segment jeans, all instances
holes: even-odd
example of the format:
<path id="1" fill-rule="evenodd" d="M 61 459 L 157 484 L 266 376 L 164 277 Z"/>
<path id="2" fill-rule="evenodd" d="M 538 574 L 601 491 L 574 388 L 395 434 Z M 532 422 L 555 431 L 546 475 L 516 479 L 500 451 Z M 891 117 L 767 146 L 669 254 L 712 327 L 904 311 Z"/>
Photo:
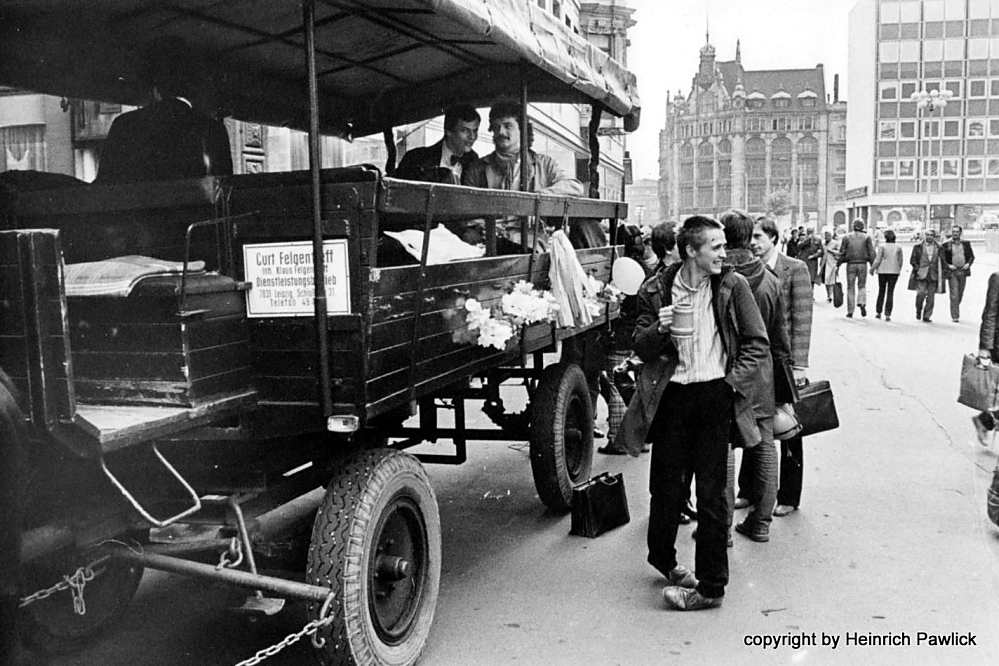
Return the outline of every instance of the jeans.
<path id="1" fill-rule="evenodd" d="M 952 319 L 957 320 L 960 318 L 960 305 L 964 294 L 967 277 L 966 271 L 962 269 L 952 271 L 947 280 L 950 299 L 950 310 Z"/>
<path id="2" fill-rule="evenodd" d="M 917 278 L 916 283 L 917 291 L 915 304 L 916 308 L 917 319 L 929 320 L 932 316 L 933 312 L 936 292 L 936 279 L 918 280 Z"/>
<path id="3" fill-rule="evenodd" d="M 687 385 L 670 383 L 664 390 L 660 406 L 651 426 L 653 444 L 649 486 L 651 495 L 648 535 L 648 561 L 661 571 L 668 571 L 677 565 L 675 544 L 681 511 L 686 501 L 692 476 L 696 480 L 698 525 L 695 555 L 695 571 L 698 581 L 697 589 L 704 597 L 722 597 L 729 576 L 727 547 L 729 515 L 726 503 L 726 469 L 730 449 L 729 440 L 732 417 L 733 392 L 723 379 L 712 381 Z"/>
<path id="4" fill-rule="evenodd" d="M 884 312 L 885 315 L 890 317 L 893 310 L 893 302 L 894 290 L 900 274 L 878 274 L 879 288 L 876 303 L 876 311 L 878 315 Z"/>
<path id="5" fill-rule="evenodd" d="M 849 263 L 846 269 L 847 297 L 847 313 L 852 314 L 857 305 L 866 306 L 866 293 L 867 263 Z"/>
<path id="6" fill-rule="evenodd" d="M 749 498 L 751 502 L 751 508 L 746 518 L 747 525 L 760 525 L 767 526 L 772 522 L 778 489 L 778 456 L 773 437 L 772 417 L 757 420 L 762 438 L 761 442 L 754 447 L 744 449 L 742 471 L 746 470 L 748 463 Z M 744 473 L 740 470 L 740 487 Z"/>

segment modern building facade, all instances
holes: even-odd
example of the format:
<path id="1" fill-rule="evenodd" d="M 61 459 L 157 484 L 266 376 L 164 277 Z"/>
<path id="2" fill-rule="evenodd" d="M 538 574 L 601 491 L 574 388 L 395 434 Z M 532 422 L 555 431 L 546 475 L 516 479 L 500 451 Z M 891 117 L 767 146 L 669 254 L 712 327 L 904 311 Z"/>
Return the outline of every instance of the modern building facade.
<path id="1" fill-rule="evenodd" d="M 884 226 L 925 223 L 927 206 L 931 209 L 930 226 L 945 229 L 951 224 L 974 225 L 983 214 L 999 211 L 999 0 L 859 0 L 849 16 L 849 152 L 847 178 L 850 214 Z M 910 97 L 922 91 L 952 93 L 946 106 L 921 108 Z"/>
<path id="2" fill-rule="evenodd" d="M 16 90 L 0 89 L 0 172 L 9 169 L 30 169 L 62 173 L 90 182 L 97 176 L 100 148 L 115 117 L 133 107 L 83 100 L 63 99 Z M 621 0 L 521 0 L 530 8 L 532 20 L 550 30 L 563 30 L 582 35 L 623 64 L 627 65 L 627 29 L 634 25 L 633 10 Z M 226 119 L 236 173 L 276 172 L 308 169 L 307 134 L 293 130 Z M 565 171 L 588 183 L 590 149 L 588 143 L 589 106 L 562 104 L 532 104 L 528 112 L 535 130 L 533 149 L 553 157 Z M 600 130 L 599 190 L 601 198 L 621 199 L 623 195 L 625 140 L 621 120 L 604 114 Z M 385 167 L 389 153 L 382 136 L 370 136 L 347 142 L 329 137 L 322 139 L 323 168 L 365 163 Z M 394 129 L 394 139 L 398 160 L 408 148 L 430 145 L 443 137 L 443 118 Z M 488 109 L 482 109 L 483 121 L 476 150 L 483 155 L 493 150 L 486 120 Z"/>
<path id="3" fill-rule="evenodd" d="M 689 94 L 678 93 L 668 100 L 666 125 L 660 134 L 660 198 L 662 214 L 675 222 L 694 214 L 715 215 L 733 206 L 763 212 L 771 201 L 782 201 L 779 223 L 817 227 L 845 222 L 846 104 L 838 99 L 838 77 L 831 100 L 827 97 L 824 67 L 820 64 L 811 69 L 747 70 L 743 65 L 739 43 L 732 61 L 716 61 L 714 47 L 708 42 L 700 51 L 700 64 Z"/>

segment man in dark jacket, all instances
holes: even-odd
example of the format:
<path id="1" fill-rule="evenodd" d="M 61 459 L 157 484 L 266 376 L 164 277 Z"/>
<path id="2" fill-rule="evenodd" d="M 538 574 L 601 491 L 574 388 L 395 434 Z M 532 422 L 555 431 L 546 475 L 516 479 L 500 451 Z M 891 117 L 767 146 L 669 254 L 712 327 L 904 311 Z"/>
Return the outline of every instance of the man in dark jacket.
<path id="1" fill-rule="evenodd" d="M 924 241 L 913 247 L 910 257 L 911 272 L 908 285 L 908 290 L 917 292 L 915 302 L 917 320 L 921 320 L 926 323 L 930 323 L 934 308 L 935 298 L 936 293 L 944 293 L 945 289 L 944 269 L 941 249 L 937 241 L 937 232 L 933 229 L 926 229 Z"/>
<path id="2" fill-rule="evenodd" d="M 951 230 L 951 240 L 942 245 L 943 268 L 950 295 L 950 309 L 953 322 L 958 322 L 960 318 L 960 305 L 963 299 L 967 277 L 970 276 L 970 269 L 975 259 L 974 253 L 970 242 L 962 239 L 962 227 L 954 225 Z"/>
<path id="3" fill-rule="evenodd" d="M 754 221 L 746 212 L 739 210 L 728 210 L 721 217 L 726 239 L 726 265 L 732 266 L 749 284 L 767 330 L 773 369 L 782 369 L 790 360 L 790 346 L 780 284 L 776 275 L 764 265 L 751 249 Z M 759 445 L 743 450 L 743 463 L 739 478 L 740 492 L 745 506 L 752 506 L 745 520 L 735 526 L 736 531 L 757 542 L 769 541 L 770 526 L 776 501 L 778 481 L 778 458 L 773 436 L 773 418 L 775 411 L 775 397 L 772 393 L 754 407 L 762 440 Z M 782 402 L 790 402 L 790 396 L 783 396 Z"/>
<path id="4" fill-rule="evenodd" d="M 662 592 L 668 606 L 681 611 L 720 607 L 728 579 L 727 541 L 730 516 L 726 501 L 726 475 L 730 438 L 734 429 L 746 446 L 756 446 L 762 439 L 755 414 L 756 406 L 769 400 L 769 409 L 773 410 L 772 368 L 766 329 L 746 280 L 724 265 L 724 232 L 716 220 L 696 215 L 686 220 L 676 239 L 684 261 L 671 265 L 643 284 L 639 292 L 639 314 L 635 330 L 635 350 L 646 364 L 638 380 L 638 427 L 652 421 L 653 448 L 650 475 L 649 563 L 664 575 L 670 584 Z M 675 541 L 691 478 L 695 477 L 699 523 L 695 560 L 696 576 L 677 563 Z M 693 312 L 692 333 L 672 332 L 674 303 L 688 305 Z M 627 439 L 630 452 L 636 456 L 645 433 Z"/>
<path id="5" fill-rule="evenodd" d="M 460 184 L 463 172 L 478 156 L 472 148 L 477 139 L 481 118 L 476 109 L 466 103 L 449 107 L 445 112 L 444 121 L 444 138 L 431 146 L 407 150 L 396 171 L 396 177 L 421 181 Z"/>
<path id="6" fill-rule="evenodd" d="M 233 167 L 229 138 L 223 122 L 193 109 L 192 101 L 196 86 L 192 81 L 190 73 L 199 71 L 200 65 L 183 44 L 176 40 L 164 40 L 155 44 L 149 67 L 154 102 L 144 107 L 124 114 L 114 120 L 102 148 L 96 184 L 114 184 L 231 175 Z"/>
<path id="7" fill-rule="evenodd" d="M 864 231 L 865 225 L 862 219 L 858 218 L 853 221 L 853 232 L 845 236 L 841 241 L 840 252 L 837 265 L 847 264 L 846 272 L 847 292 L 847 317 L 852 319 L 855 307 L 859 307 L 861 316 L 866 317 L 866 281 L 868 265 L 875 261 L 875 248 L 872 240 Z"/>
<path id="8" fill-rule="evenodd" d="M 989 276 L 986 299 L 979 334 L 979 343 L 978 360 L 983 365 L 988 365 L 999 360 L 999 272 L 995 272 Z M 999 410 L 992 410 L 982 412 L 972 418 L 979 443 L 984 446 L 988 445 L 988 433 L 996 429 L 996 420 Z"/>

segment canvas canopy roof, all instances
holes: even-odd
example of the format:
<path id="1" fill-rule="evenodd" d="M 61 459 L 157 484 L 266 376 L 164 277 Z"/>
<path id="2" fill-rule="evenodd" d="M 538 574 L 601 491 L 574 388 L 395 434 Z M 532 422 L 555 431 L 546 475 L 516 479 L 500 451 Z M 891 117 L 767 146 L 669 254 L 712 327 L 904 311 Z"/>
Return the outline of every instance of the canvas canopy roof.
<path id="1" fill-rule="evenodd" d="M 637 129 L 640 106 L 634 74 L 526 0 L 316 0 L 315 27 L 321 131 L 342 136 L 360 136 L 439 115 L 446 106 L 460 101 L 484 108 L 500 97 L 519 99 L 522 71 L 530 102 L 597 102 L 614 115 L 623 116 L 627 130 Z M 0 84 L 56 95 L 131 104 L 148 102 L 149 86 L 143 75 L 143 55 L 158 38 L 178 37 L 199 54 L 201 64 L 190 75 L 204 93 L 201 102 L 237 119 L 303 129 L 308 128 L 308 102 L 302 0 L 0 0 Z"/>

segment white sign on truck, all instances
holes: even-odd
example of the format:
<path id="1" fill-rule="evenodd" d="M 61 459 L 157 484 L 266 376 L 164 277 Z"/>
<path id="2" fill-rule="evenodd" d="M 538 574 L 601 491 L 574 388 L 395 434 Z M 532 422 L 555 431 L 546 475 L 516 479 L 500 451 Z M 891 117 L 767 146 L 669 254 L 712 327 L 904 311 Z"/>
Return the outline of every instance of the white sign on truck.
<path id="1" fill-rule="evenodd" d="M 311 241 L 279 243 L 249 244 L 243 246 L 245 279 L 252 285 L 247 296 L 247 317 L 295 317 L 314 316 L 314 288 L 313 246 Z M 324 240 L 325 288 L 329 315 L 350 314 L 350 289 L 346 239 Z"/>

